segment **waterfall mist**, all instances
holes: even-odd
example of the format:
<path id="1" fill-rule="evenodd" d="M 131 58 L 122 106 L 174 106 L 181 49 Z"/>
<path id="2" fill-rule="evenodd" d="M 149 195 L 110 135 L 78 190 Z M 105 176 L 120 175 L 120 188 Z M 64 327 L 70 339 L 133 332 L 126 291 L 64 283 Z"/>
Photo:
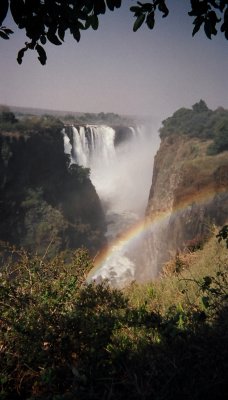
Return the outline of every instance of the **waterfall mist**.
<path id="1" fill-rule="evenodd" d="M 106 163 L 98 156 L 91 166 L 91 178 L 102 201 L 107 202 L 108 208 L 118 213 L 129 212 L 133 212 L 140 216 L 144 214 L 146 204 L 148 197 L 152 177 L 153 161 L 153 135 L 144 127 L 132 129 L 132 137 L 127 141 L 122 143 L 117 146 L 113 155 Z"/>
<path id="2" fill-rule="evenodd" d="M 116 141 L 116 133 L 114 128 L 106 126 L 98 126 L 72 127 L 72 134 L 71 141 L 64 130 L 64 138 L 65 152 L 71 155 L 72 164 L 75 162 L 91 169 L 91 180 L 94 185 L 103 205 L 106 215 L 108 227 L 107 234 L 107 238 L 110 243 L 110 252 L 107 257 L 96 270 L 92 278 L 97 280 L 107 278 L 113 286 L 121 286 L 129 282 L 134 279 L 137 266 L 131 255 L 134 251 L 136 244 L 134 241 L 130 243 L 122 241 L 115 243 L 115 239 L 123 233 L 144 216 L 152 180 L 153 164 L 154 157 L 159 146 L 158 128 L 158 124 L 148 125 L 127 128 L 131 133 L 126 140 Z"/>

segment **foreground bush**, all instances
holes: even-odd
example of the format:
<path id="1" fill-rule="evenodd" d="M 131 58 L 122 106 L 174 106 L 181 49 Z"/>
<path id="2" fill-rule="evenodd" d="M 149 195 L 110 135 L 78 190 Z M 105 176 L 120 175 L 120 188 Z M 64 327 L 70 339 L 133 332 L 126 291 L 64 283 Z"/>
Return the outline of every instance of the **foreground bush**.
<path id="1" fill-rule="evenodd" d="M 39 400 L 136 399 L 225 399 L 228 392 L 228 359 L 227 340 L 228 324 L 227 291 L 228 284 L 227 265 L 221 264 L 214 273 L 201 279 L 191 279 L 198 301 L 188 301 L 188 282 L 186 281 L 184 296 L 187 300 L 181 304 L 173 300 L 173 306 L 168 307 L 165 312 L 148 306 L 147 300 L 138 304 L 128 300 L 125 292 L 111 289 L 107 284 L 89 285 L 85 283 L 85 278 L 92 265 L 85 250 L 81 249 L 72 255 L 62 255 L 49 262 L 37 257 L 30 258 L 25 252 L 11 254 L 12 263 L 6 263 L 1 273 L 0 294 L 0 322 L 1 326 L 0 347 L 0 400 Z M 135 291 L 133 284 L 131 291 Z"/>

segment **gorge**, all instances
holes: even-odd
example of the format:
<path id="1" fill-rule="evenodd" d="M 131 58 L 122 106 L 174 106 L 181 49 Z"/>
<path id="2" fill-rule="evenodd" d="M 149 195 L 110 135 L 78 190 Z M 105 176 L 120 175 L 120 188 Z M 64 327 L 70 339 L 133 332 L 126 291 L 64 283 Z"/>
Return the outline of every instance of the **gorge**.
<path id="1" fill-rule="evenodd" d="M 134 252 L 130 238 L 125 237 L 134 227 L 140 224 L 143 226 L 144 214 L 148 198 L 148 190 L 151 180 L 152 161 L 157 149 L 156 142 L 158 142 L 157 130 L 155 126 L 133 126 L 111 127 L 103 125 L 87 125 L 83 126 L 67 126 L 63 129 L 65 153 L 70 155 L 72 165 L 77 163 L 85 167 L 89 167 L 91 180 L 95 187 L 105 211 L 107 226 L 106 236 L 107 240 L 107 246 L 99 251 L 94 260 L 95 267 L 89 275 L 89 279 L 97 282 L 107 278 L 112 286 L 123 286 L 135 279 L 136 260 L 134 260 Z"/>
<path id="2" fill-rule="evenodd" d="M 157 278 L 165 263 L 180 251 L 201 245 L 207 238 L 215 225 L 221 226 L 227 222 L 228 198 L 228 144 L 227 139 L 228 111 L 222 108 L 213 111 L 202 100 L 190 109 L 181 108 L 162 123 L 160 130 L 161 143 L 159 148 L 158 123 L 123 124 L 64 122 L 52 117 L 28 118 L 25 122 L 12 120 L 1 124 L 0 147 L 0 165 L 1 215 L 0 240 L 26 249 L 31 252 L 50 257 L 60 252 L 84 246 L 89 249 L 94 266 L 87 280 L 108 279 L 112 286 L 122 287 L 133 281 L 145 281 Z"/>

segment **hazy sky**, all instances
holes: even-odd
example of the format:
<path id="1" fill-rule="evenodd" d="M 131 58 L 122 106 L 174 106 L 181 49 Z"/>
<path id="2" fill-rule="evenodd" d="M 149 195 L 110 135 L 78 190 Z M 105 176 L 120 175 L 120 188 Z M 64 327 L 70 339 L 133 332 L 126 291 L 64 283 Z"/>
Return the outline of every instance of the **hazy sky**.
<path id="1" fill-rule="evenodd" d="M 0 38 L 0 70 L 1 74 L 0 93 L 0 104 L 85 112 L 114 112 L 122 114 L 144 114 L 163 118 L 168 116 L 182 106 L 188 107 L 203 98 L 212 109 L 221 106 L 228 108 L 228 81 L 227 77 L 228 65 L 228 42 L 221 34 L 211 40 L 207 39 L 202 32 L 192 38 L 192 20 L 187 14 L 190 0 L 171 0 L 166 3 L 170 5 L 170 15 L 165 19 L 157 18 L 155 30 L 151 31 L 145 26 L 134 34 L 132 30 L 134 19 L 128 8 L 137 1 L 123 0 L 124 6 L 120 9 L 102 16 L 98 31 L 84 31 L 79 45 L 69 35 L 62 46 L 46 46 L 48 60 L 46 66 L 41 66 L 37 58 L 36 52 L 31 52 L 25 55 L 22 65 L 18 65 L 16 59 L 18 50 L 23 46 L 26 39 L 24 33 L 15 29 L 11 20 L 8 20 L 7 26 L 15 30 L 13 37 L 7 41 Z"/>

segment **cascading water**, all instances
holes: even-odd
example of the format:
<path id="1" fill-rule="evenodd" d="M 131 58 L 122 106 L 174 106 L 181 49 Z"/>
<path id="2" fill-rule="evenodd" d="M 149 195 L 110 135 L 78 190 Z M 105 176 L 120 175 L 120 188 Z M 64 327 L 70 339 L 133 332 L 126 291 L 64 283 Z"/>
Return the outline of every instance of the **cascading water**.
<path id="1" fill-rule="evenodd" d="M 115 132 L 113 128 L 104 126 L 94 126 L 76 127 L 72 126 L 72 132 L 73 140 L 71 145 L 70 139 L 66 133 L 65 129 L 63 130 L 64 138 L 64 147 L 65 153 L 70 154 L 71 158 L 71 163 L 76 163 L 85 167 L 91 168 L 91 174 L 93 171 L 93 167 L 96 162 L 100 159 L 103 164 L 107 164 L 115 155 L 114 140 L 115 136 Z"/>
<path id="2" fill-rule="evenodd" d="M 71 156 L 71 163 L 76 163 L 85 167 L 89 167 L 91 171 L 91 179 L 104 206 L 108 227 L 107 238 L 111 245 L 110 251 L 107 252 L 107 256 L 100 264 L 98 268 L 90 278 L 97 281 L 104 279 L 108 279 L 113 286 L 123 286 L 131 281 L 135 279 L 135 261 L 133 256 L 135 243 L 121 238 L 123 233 L 143 217 L 150 189 L 154 154 L 158 147 L 158 136 L 152 135 L 152 131 L 145 127 L 134 127 L 126 128 L 128 132 L 127 140 L 117 140 L 115 129 L 107 126 L 96 126 L 89 125 L 78 127 L 73 126 L 63 130 L 64 140 L 64 151 Z M 116 240 L 119 236 L 120 240 Z"/>

